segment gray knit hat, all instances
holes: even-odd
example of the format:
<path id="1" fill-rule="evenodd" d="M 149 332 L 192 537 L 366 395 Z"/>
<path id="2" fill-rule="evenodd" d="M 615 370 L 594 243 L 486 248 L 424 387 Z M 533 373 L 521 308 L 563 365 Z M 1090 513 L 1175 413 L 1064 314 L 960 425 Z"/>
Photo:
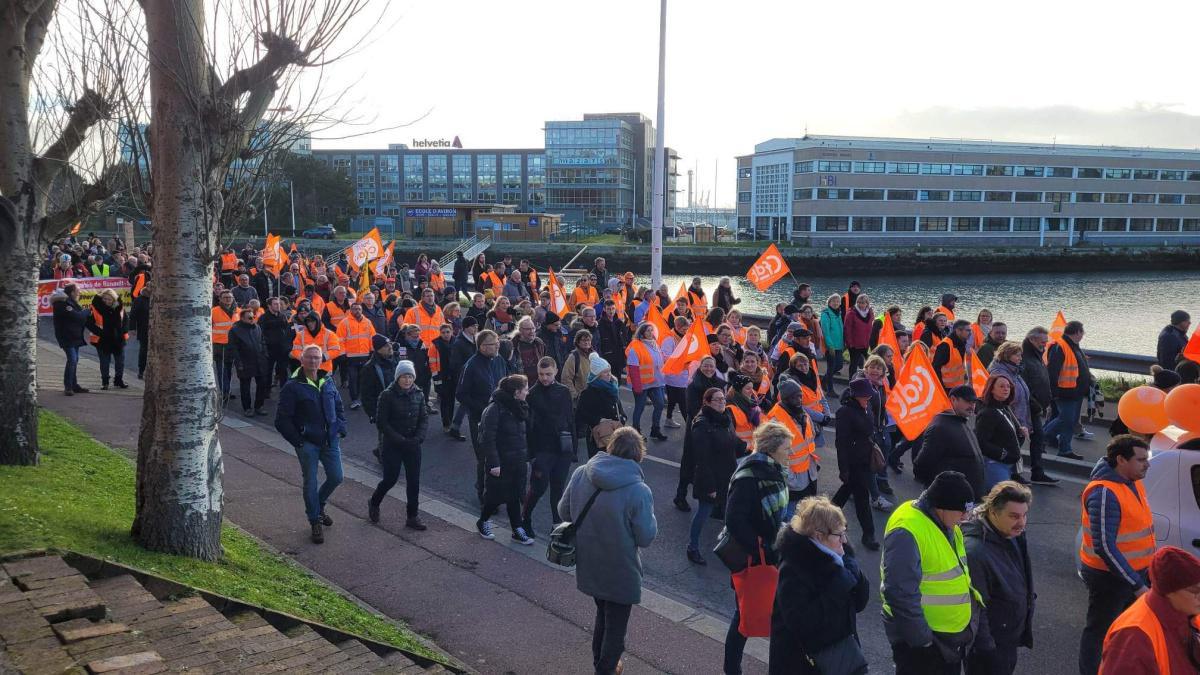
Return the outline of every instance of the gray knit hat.
<path id="1" fill-rule="evenodd" d="M 406 360 L 402 360 L 397 365 L 395 371 L 395 379 L 398 379 L 402 375 L 409 375 L 415 377 L 415 367 L 412 361 Z"/>

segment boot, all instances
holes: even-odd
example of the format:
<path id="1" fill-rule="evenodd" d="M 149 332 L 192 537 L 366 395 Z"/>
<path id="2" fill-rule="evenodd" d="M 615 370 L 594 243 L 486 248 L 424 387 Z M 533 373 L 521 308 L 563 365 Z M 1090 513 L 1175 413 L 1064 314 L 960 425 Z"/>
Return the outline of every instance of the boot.
<path id="1" fill-rule="evenodd" d="M 64 390 L 64 394 L 67 396 L 73 396 L 75 392 L 72 389 L 68 388 Z"/>
<path id="2" fill-rule="evenodd" d="M 372 501 L 368 501 L 368 514 L 370 522 L 375 523 L 379 523 L 380 519 L 380 507 Z"/>
<path id="3" fill-rule="evenodd" d="M 318 544 L 324 543 L 324 539 L 321 522 L 317 522 L 311 524 L 311 539 L 313 543 Z"/>
<path id="4" fill-rule="evenodd" d="M 118 388 L 125 389 L 129 387 L 121 378 L 117 378 L 114 382 L 114 386 Z"/>
<path id="5" fill-rule="evenodd" d="M 72 388 L 73 392 L 77 394 L 90 393 L 89 389 L 77 385 Z"/>
<path id="6" fill-rule="evenodd" d="M 104 390 L 108 390 L 109 388 L 109 383 L 107 379 L 102 379 L 102 384 L 101 389 Z"/>

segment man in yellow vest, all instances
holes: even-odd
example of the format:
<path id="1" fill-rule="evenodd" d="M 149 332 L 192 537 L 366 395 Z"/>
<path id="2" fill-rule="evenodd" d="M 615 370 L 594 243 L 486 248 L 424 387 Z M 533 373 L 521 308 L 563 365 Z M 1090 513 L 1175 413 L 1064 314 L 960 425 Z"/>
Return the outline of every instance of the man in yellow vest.
<path id="1" fill-rule="evenodd" d="M 1103 659 L 1100 668 L 1101 675 L 1167 675 L 1197 671 L 1196 640 L 1192 625 L 1200 611 L 1200 560 L 1180 548 L 1167 546 L 1155 553 L 1149 571 L 1152 584 L 1150 591 L 1144 594 L 1115 621 L 1105 638 Z"/>
<path id="2" fill-rule="evenodd" d="M 1079 551 L 1079 573 L 1088 590 L 1088 606 L 1085 625 L 1080 637 L 1079 668 L 1080 675 L 1096 675 L 1100 663 L 1103 640 L 1113 621 L 1141 595 L 1147 592 L 1147 573 L 1155 548 L 1153 518 L 1142 483 L 1149 466 L 1148 442 L 1129 434 L 1113 437 L 1106 450 L 1106 457 L 1098 461 L 1081 496 L 1082 541 Z"/>
<path id="3" fill-rule="evenodd" d="M 964 475 L 954 471 L 945 471 L 938 475 L 918 499 L 901 504 L 891 515 L 886 526 L 881 571 L 881 597 L 885 631 L 892 649 L 897 675 L 935 675 L 960 673 L 965 654 L 978 635 L 981 643 L 991 640 L 979 595 L 972 586 L 964 542 L 959 523 L 974 506 L 974 491 Z M 991 645 L 975 645 L 986 651 Z"/>

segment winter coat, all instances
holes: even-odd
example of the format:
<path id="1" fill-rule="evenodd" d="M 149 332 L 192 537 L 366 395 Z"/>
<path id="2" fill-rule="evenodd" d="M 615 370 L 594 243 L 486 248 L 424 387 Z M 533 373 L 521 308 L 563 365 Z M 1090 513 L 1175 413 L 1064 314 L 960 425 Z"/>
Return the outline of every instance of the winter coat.
<path id="1" fill-rule="evenodd" d="M 234 297 L 234 302 L 237 307 L 245 307 L 251 299 L 259 300 L 262 304 L 263 300 L 259 295 L 256 289 L 251 285 L 244 287 L 236 284 L 231 290 Z"/>
<path id="2" fill-rule="evenodd" d="M 1022 646 L 1033 649 L 1033 616 L 1035 600 L 1031 563 L 1024 532 L 1011 540 L 998 533 L 982 512 L 976 511 L 974 517 L 960 526 L 964 539 L 972 585 L 981 594 L 988 617 L 987 623 L 993 640 L 999 646 Z"/>
<path id="3" fill-rule="evenodd" d="M 501 379 L 507 375 L 507 367 L 500 356 L 489 358 L 477 352 L 466 361 L 460 374 L 455 394 L 457 401 L 467 407 L 470 412 L 480 415 L 488 404 Z"/>
<path id="4" fill-rule="evenodd" d="M 766 564 L 778 564 L 778 557 L 775 548 L 776 537 L 783 523 L 789 495 L 785 479 L 785 469 L 767 454 L 752 453 L 740 459 L 730 480 L 725 509 L 725 525 L 731 537 L 746 550 L 753 553 L 757 565 L 757 551 L 761 545 Z"/>
<path id="5" fill-rule="evenodd" d="M 467 361 L 476 353 L 477 349 L 473 340 L 468 338 L 465 333 L 452 338 L 450 349 L 450 356 L 448 361 L 441 364 L 443 380 L 452 381 L 457 385 L 460 374 Z"/>
<path id="6" fill-rule="evenodd" d="M 239 378 L 262 377 L 268 375 L 266 350 L 265 350 L 263 334 L 260 327 L 255 324 L 246 324 L 239 320 L 230 329 L 228 335 L 228 344 L 233 349 L 234 362 Z"/>
<path id="7" fill-rule="evenodd" d="M 374 352 L 363 366 L 360 372 L 360 399 L 363 405 L 363 410 L 373 424 L 377 418 L 377 408 L 380 395 L 395 381 L 394 374 L 397 362 L 394 358 L 384 358 L 378 352 Z"/>
<path id="8" fill-rule="evenodd" d="M 129 317 L 120 303 L 112 307 L 107 306 L 97 295 L 90 306 L 99 312 L 103 321 L 103 328 L 98 327 L 91 312 L 87 314 L 86 325 L 91 334 L 98 336 L 99 341 L 96 345 L 98 351 L 116 352 L 123 349 L 127 341 L 127 333 L 129 329 Z"/>
<path id="9" fill-rule="evenodd" d="M 416 385 L 428 394 L 432 376 L 428 351 L 424 343 L 418 339 L 415 343 L 410 343 L 404 338 L 394 344 L 394 358 L 396 362 L 407 360 L 414 364 Z"/>
<path id="10" fill-rule="evenodd" d="M 1158 337 L 1156 350 L 1158 363 L 1164 369 L 1174 370 L 1179 356 L 1188 343 L 1188 337 L 1186 333 L 1180 330 L 1173 325 L 1168 325 L 1163 328 Z"/>
<path id="11" fill-rule="evenodd" d="M 840 312 L 827 306 L 821 311 L 820 321 L 826 347 L 826 350 L 841 351 L 847 346 L 845 340 L 845 325 Z"/>
<path id="12" fill-rule="evenodd" d="M 512 355 L 509 361 L 508 368 L 510 372 L 524 374 L 531 384 L 537 381 L 537 363 L 546 353 L 546 347 L 543 341 L 535 336 L 530 342 L 525 342 L 519 336 L 512 339 Z"/>
<path id="13" fill-rule="evenodd" d="M 471 263 L 464 257 L 459 256 L 454 260 L 452 276 L 453 276 L 455 288 L 460 291 L 465 291 L 469 280 L 469 275 Z"/>
<path id="14" fill-rule="evenodd" d="M 1058 387 L 1057 380 L 1064 363 L 1064 356 L 1061 344 L 1057 342 L 1050 343 L 1047 348 L 1048 352 L 1046 361 L 1047 371 L 1052 388 L 1054 398 L 1059 399 L 1074 400 L 1086 398 L 1089 394 L 1092 381 L 1087 359 L 1079 345 L 1064 336 L 1061 342 L 1067 344 L 1074 353 L 1078 366 L 1078 375 L 1075 386 L 1069 389 L 1062 389 Z"/>
<path id="15" fill-rule="evenodd" d="M 594 381 L 586 387 L 579 397 L 576 406 L 575 418 L 577 426 L 589 430 L 603 419 L 615 420 L 624 423 L 626 416 L 618 396 L 614 396 L 609 389 Z"/>
<path id="16" fill-rule="evenodd" d="M 936 415 L 917 441 L 919 445 L 914 463 L 914 476 L 927 487 L 940 472 L 951 470 L 963 473 L 972 487 L 976 502 L 981 502 L 984 495 L 983 459 L 976 435 L 969 428 L 967 418 L 959 416 L 949 409 Z"/>
<path id="17" fill-rule="evenodd" d="M 1048 372 L 1042 358 L 1042 352 L 1037 349 L 1029 339 L 1025 339 L 1022 344 L 1022 351 L 1021 374 L 1029 389 L 1031 410 L 1036 414 L 1042 414 L 1049 408 L 1053 394 Z"/>
<path id="18" fill-rule="evenodd" d="M 557 454 L 563 449 L 560 439 L 562 433 L 570 434 L 573 438 L 576 427 L 570 390 L 565 386 L 555 381 L 548 385 L 543 385 L 535 379 L 526 400 L 529 408 L 530 418 L 528 441 L 530 454 L 544 453 Z"/>
<path id="19" fill-rule="evenodd" d="M 383 335 L 387 335 L 387 315 L 383 307 L 378 302 L 370 308 L 363 306 L 363 317 L 370 321 L 377 334 Z"/>
<path id="20" fill-rule="evenodd" d="M 565 337 L 561 332 L 548 330 L 544 327 L 540 327 L 537 333 L 537 337 L 542 341 L 545 346 L 545 355 L 554 358 L 557 368 L 561 371 L 565 357 L 570 351 L 565 341 Z"/>
<path id="21" fill-rule="evenodd" d="M 257 273 L 251 276 L 251 285 L 255 290 L 260 301 L 263 306 L 267 305 L 267 300 L 272 297 L 276 297 L 280 295 L 278 277 L 271 273 L 260 269 Z"/>
<path id="22" fill-rule="evenodd" d="M 131 328 L 136 335 L 139 342 L 146 343 L 149 338 L 149 316 L 151 300 L 151 296 L 147 293 L 143 293 L 132 301 L 131 305 L 130 318 Z"/>
<path id="23" fill-rule="evenodd" d="M 1193 673 L 1198 670 L 1191 658 L 1191 648 L 1195 640 L 1188 616 L 1174 609 L 1169 600 L 1161 594 L 1152 590 L 1144 596 L 1144 600 L 1157 618 L 1163 632 L 1168 662 L 1164 669 L 1159 665 L 1151 642 L 1145 631 L 1135 627 L 1129 627 L 1114 632 L 1104 652 L 1099 671 L 1100 675 L 1155 675 L 1185 673 Z"/>
<path id="24" fill-rule="evenodd" d="M 835 445 L 837 453 L 839 471 L 843 475 L 848 475 L 851 470 L 862 471 L 869 471 L 871 455 L 876 434 L 875 415 L 871 409 L 862 407 L 855 399 L 850 396 L 848 387 L 841 400 L 841 404 L 836 414 L 835 429 Z"/>
<path id="25" fill-rule="evenodd" d="M 1136 589 L 1147 585 L 1146 571 L 1135 571 L 1129 563 L 1125 555 L 1116 545 L 1121 519 L 1121 508 L 1117 497 L 1112 490 L 1105 486 L 1098 486 L 1090 491 L 1084 504 L 1088 514 L 1092 537 L 1097 555 L 1105 562 L 1109 574 Z M 1105 480 L 1133 487 L 1133 483 L 1124 478 L 1102 458 L 1098 460 L 1090 475 L 1092 481 Z M 1081 567 L 1084 575 L 1106 573 L 1081 564 L 1077 559 L 1077 566 Z"/>
<path id="26" fill-rule="evenodd" d="M 526 402 L 518 400 L 511 394 L 501 390 L 493 392 L 490 402 L 483 412 L 479 428 L 479 436 L 482 453 L 489 469 L 526 461 L 528 457 L 527 430 L 529 422 L 529 408 Z"/>
<path id="27" fill-rule="evenodd" d="M 281 389 L 274 426 L 290 444 L 297 448 L 308 442 L 323 448 L 328 447 L 339 437 L 345 435 L 346 423 L 343 404 L 334 379 L 326 372 L 320 369 L 315 383 L 307 379 L 304 371 L 300 368 Z"/>
<path id="28" fill-rule="evenodd" d="M 627 365 L 625 351 L 632 338 L 628 327 L 618 319 L 609 320 L 602 316 L 598 321 L 599 344 L 601 345 L 600 355 L 607 360 L 615 374 L 622 373 Z"/>
<path id="29" fill-rule="evenodd" d="M 571 392 L 573 400 L 577 400 L 587 387 L 590 370 L 590 363 L 588 354 L 584 354 L 578 349 L 574 349 L 565 357 L 559 377 L 559 381 L 566 386 Z"/>
<path id="30" fill-rule="evenodd" d="M 657 533 L 652 491 L 645 482 L 641 466 L 634 460 L 616 457 L 602 451 L 574 471 L 558 506 L 561 517 L 566 521 L 576 522 L 588 500 L 596 493 L 596 499 L 576 533 L 576 570 L 577 588 L 583 593 L 596 599 L 621 604 L 640 604 L 643 573 L 638 549 L 650 546 Z"/>
<path id="31" fill-rule="evenodd" d="M 736 436 L 731 413 L 727 410 L 721 414 L 706 405 L 695 418 L 689 431 L 691 451 L 694 459 L 695 471 L 693 483 L 693 497 L 704 503 L 726 504 L 729 481 L 737 466 L 737 459 L 746 453 L 746 443 Z"/>
<path id="32" fill-rule="evenodd" d="M 400 450 L 418 446 L 425 440 L 428 424 L 428 415 L 425 408 L 425 395 L 415 384 L 406 389 L 402 388 L 397 381 L 393 381 L 379 396 L 375 419 L 377 425 L 381 450 Z M 367 379 L 374 376 L 366 374 Z"/>
<path id="33" fill-rule="evenodd" d="M 53 322 L 56 341 L 61 348 L 82 347 L 87 344 L 84 335 L 85 326 L 90 322 L 90 309 L 81 307 L 76 301 L 63 294 L 55 295 L 52 302 Z"/>
<path id="34" fill-rule="evenodd" d="M 1032 429 L 1030 390 L 1028 385 L 1022 376 L 1020 367 L 1011 363 L 998 361 L 993 361 L 989 368 L 989 373 L 993 375 L 1004 375 L 1013 383 L 1013 396 L 1009 406 L 1010 409 L 1020 424 L 1028 429 Z"/>
<path id="35" fill-rule="evenodd" d="M 732 288 L 719 285 L 714 294 L 714 302 L 715 306 L 721 308 L 727 313 L 733 308 L 733 306 L 740 303 L 742 299 L 733 297 Z"/>
<path id="36" fill-rule="evenodd" d="M 982 456 L 988 459 L 1010 465 L 1015 464 L 1020 457 L 1020 444 L 1023 439 L 1019 432 L 1019 423 L 1007 405 L 984 406 L 977 414 L 975 421 L 975 434 Z"/>
<path id="37" fill-rule="evenodd" d="M 809 656 L 831 646 L 849 635 L 857 635 L 856 615 L 864 610 L 870 598 L 870 584 L 861 570 L 850 544 L 844 544 L 845 551 L 840 564 L 828 553 L 818 548 L 810 538 L 786 526 L 779 531 L 776 547 L 780 559 L 778 580 L 771 623 L 769 672 L 773 675 L 819 674 L 809 662 Z"/>
<path id="38" fill-rule="evenodd" d="M 976 355 L 984 367 L 989 367 L 993 360 L 995 352 L 1002 343 L 994 342 L 989 335 L 985 340 L 983 344 L 978 346 L 976 351 Z"/>
<path id="39" fill-rule="evenodd" d="M 515 307 L 520 301 L 530 299 L 530 295 L 527 286 L 523 283 L 514 282 L 510 279 L 505 282 L 503 289 L 503 295 L 509 298 Z"/>

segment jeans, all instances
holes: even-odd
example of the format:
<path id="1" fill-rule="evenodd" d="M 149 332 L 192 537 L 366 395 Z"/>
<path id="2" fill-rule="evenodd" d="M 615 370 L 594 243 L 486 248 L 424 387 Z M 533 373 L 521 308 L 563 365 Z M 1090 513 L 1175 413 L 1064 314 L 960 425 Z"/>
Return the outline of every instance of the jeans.
<path id="1" fill-rule="evenodd" d="M 1043 471 L 1042 455 L 1044 450 L 1045 438 L 1042 416 L 1031 412 L 1031 420 L 1029 450 L 1032 472 L 1037 475 Z"/>
<path id="2" fill-rule="evenodd" d="M 991 490 L 991 488 L 999 482 L 1009 480 L 1012 476 L 1015 470 L 1015 464 L 1008 464 L 985 458 L 984 461 L 984 484 L 983 488 L 985 493 Z"/>
<path id="3" fill-rule="evenodd" d="M 66 357 L 64 372 L 64 390 L 73 390 L 79 388 L 77 377 L 77 369 L 79 358 L 79 347 L 62 347 Z"/>
<path id="4" fill-rule="evenodd" d="M 710 517 L 715 507 L 714 503 L 706 501 L 699 501 L 697 507 L 693 513 L 690 527 L 689 550 L 699 551 L 699 540 L 704 525 Z"/>
<path id="5" fill-rule="evenodd" d="M 647 398 L 649 398 L 653 406 L 653 414 L 651 422 L 652 432 L 660 430 L 660 425 L 664 407 L 664 388 L 660 386 L 645 389 L 640 393 L 635 394 L 635 404 L 632 419 L 633 427 L 640 432 L 640 424 Z"/>
<path id="6" fill-rule="evenodd" d="M 596 609 L 592 645 L 594 672 L 598 675 L 612 675 L 625 649 L 625 637 L 633 605 L 615 603 L 594 598 Z"/>
<path id="7" fill-rule="evenodd" d="M 220 392 L 223 400 L 228 399 L 234 367 L 233 357 L 232 354 L 226 355 L 227 345 L 221 345 L 213 344 L 214 370 Z"/>
<path id="8" fill-rule="evenodd" d="M 735 605 L 735 610 L 731 619 L 725 641 L 723 673 L 727 675 L 741 675 L 742 671 L 741 665 L 745 646 L 747 638 L 741 634 L 739 629 L 740 619 L 740 610 Z"/>
<path id="9" fill-rule="evenodd" d="M 1088 590 L 1088 604 L 1085 623 L 1080 639 L 1078 663 L 1080 675 L 1096 675 L 1102 658 L 1102 646 L 1104 638 L 1113 621 L 1133 603 L 1136 597 L 1133 588 L 1121 578 L 1113 574 L 1087 568 L 1080 574 Z"/>
<path id="10" fill-rule="evenodd" d="M 540 453 L 534 456 L 531 466 L 529 488 L 523 509 L 522 519 L 526 524 L 532 521 L 532 514 L 537 504 L 548 488 L 550 493 L 550 508 L 553 522 L 556 526 L 561 520 L 557 507 L 565 488 L 573 458 L 569 455 L 558 453 Z"/>
<path id="11" fill-rule="evenodd" d="M 360 401 L 359 391 L 360 387 L 360 376 L 362 367 L 370 357 L 346 357 L 344 364 L 347 372 L 349 393 L 351 401 Z"/>
<path id="12" fill-rule="evenodd" d="M 832 396 L 834 392 L 833 387 L 833 380 L 835 375 L 840 372 L 843 366 L 843 355 L 842 350 L 829 348 L 826 352 L 826 359 L 827 369 L 822 384 L 828 394 Z"/>
<path id="13" fill-rule="evenodd" d="M 898 643 L 891 646 L 896 669 L 896 675 L 957 675 L 961 673 L 962 665 L 961 661 L 947 663 L 936 645 L 931 645 L 927 647 L 911 647 L 904 643 Z"/>
<path id="14" fill-rule="evenodd" d="M 1058 454 L 1062 456 L 1072 452 L 1071 444 L 1075 431 L 1075 427 L 1080 418 L 1083 399 L 1054 399 L 1058 412 L 1057 416 L 1046 423 L 1043 429 L 1044 437 L 1058 440 Z"/>
<path id="15" fill-rule="evenodd" d="M 869 467 L 852 467 L 847 470 L 847 479 L 836 492 L 832 499 L 833 504 L 840 508 L 853 496 L 857 518 L 862 529 L 864 538 L 874 538 L 875 528 L 870 502 L 870 487 L 874 480 L 874 476 Z"/>
<path id="16" fill-rule="evenodd" d="M 251 408 L 251 401 L 253 400 L 253 411 L 259 411 L 263 407 L 270 388 L 269 376 L 263 374 L 243 376 L 239 374 L 238 379 L 239 379 L 241 403 L 244 410 L 249 411 Z M 251 382 L 255 382 L 254 395 L 253 399 L 251 397 Z"/>
<path id="17" fill-rule="evenodd" d="M 115 351 L 111 351 L 97 347 L 99 357 L 102 383 L 107 385 L 109 381 L 110 365 L 110 361 L 115 364 L 115 380 L 118 382 L 123 382 L 123 377 L 125 360 L 124 345 Z"/>
<path id="18" fill-rule="evenodd" d="M 397 483 L 402 469 L 405 475 L 406 487 L 406 510 L 408 518 L 416 518 L 419 512 L 419 494 L 422 451 L 419 444 L 414 443 L 400 448 L 386 447 L 381 448 L 380 458 L 383 470 L 383 475 L 370 500 L 371 505 L 378 507 L 382 502 L 388 491 Z"/>
<path id="19" fill-rule="evenodd" d="M 340 454 L 339 439 L 334 438 L 328 447 L 322 447 L 306 441 L 296 451 L 301 467 L 303 482 L 303 491 L 306 515 L 310 523 L 317 523 L 328 499 L 343 479 L 343 473 Z M 318 465 L 323 466 L 325 471 L 325 481 L 318 486 Z"/>

